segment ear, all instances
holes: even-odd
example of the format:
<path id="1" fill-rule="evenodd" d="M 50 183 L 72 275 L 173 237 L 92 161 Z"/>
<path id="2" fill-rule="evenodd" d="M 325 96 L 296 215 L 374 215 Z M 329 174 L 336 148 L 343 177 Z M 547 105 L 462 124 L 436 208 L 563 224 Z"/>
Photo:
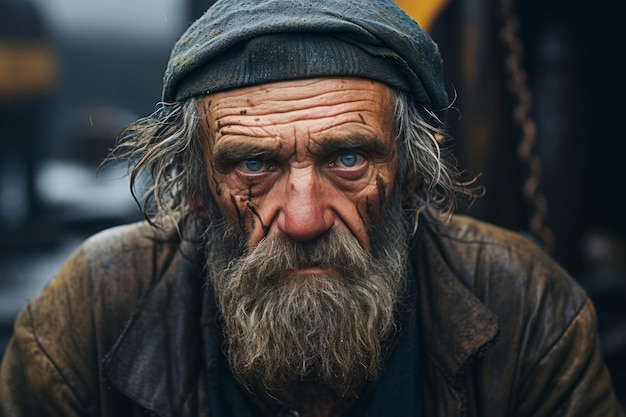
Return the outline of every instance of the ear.
<path id="1" fill-rule="evenodd" d="M 402 188 L 402 201 L 404 202 L 409 199 L 411 195 L 415 193 L 415 191 L 419 183 L 418 177 L 414 170 L 409 168 L 407 171 Z"/>

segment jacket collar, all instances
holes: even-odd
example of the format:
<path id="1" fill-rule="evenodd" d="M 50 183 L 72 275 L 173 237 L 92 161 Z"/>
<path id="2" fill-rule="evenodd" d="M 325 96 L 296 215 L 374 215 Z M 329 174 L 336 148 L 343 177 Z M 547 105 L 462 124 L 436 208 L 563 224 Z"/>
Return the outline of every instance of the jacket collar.
<path id="1" fill-rule="evenodd" d="M 423 348 L 450 382 L 454 382 L 471 362 L 481 356 L 494 342 L 499 332 L 499 324 L 496 315 L 471 292 L 453 271 L 445 256 L 445 251 L 441 244 L 441 239 L 431 225 L 424 224 L 418 231 L 414 244 L 414 266 L 417 273 L 418 301 L 418 314 L 422 336 Z M 456 259 L 453 262 L 469 262 L 472 260 Z"/>

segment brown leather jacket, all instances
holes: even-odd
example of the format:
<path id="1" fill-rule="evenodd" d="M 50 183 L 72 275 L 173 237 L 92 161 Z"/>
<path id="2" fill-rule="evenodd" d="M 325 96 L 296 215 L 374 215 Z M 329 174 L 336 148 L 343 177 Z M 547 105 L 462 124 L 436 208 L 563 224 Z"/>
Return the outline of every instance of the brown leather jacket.
<path id="1" fill-rule="evenodd" d="M 192 243 L 178 240 L 174 232 L 161 236 L 143 222 L 106 231 L 86 241 L 71 257 L 41 294 L 26 306 L 16 321 L 14 333 L 0 369 L 0 416 L 144 416 L 146 412 L 161 416 L 210 416 L 203 373 L 212 364 L 204 363 L 200 333 L 214 321 L 203 305 L 209 304 Z M 525 416 L 624 416 L 612 389 L 610 377 L 600 355 L 593 305 L 572 279 L 533 244 L 518 235 L 459 216 L 436 233 L 431 226 L 422 223 L 413 246 L 414 269 L 418 277 L 418 313 L 421 332 L 424 403 L 426 416 L 475 416 L 484 417 Z"/>

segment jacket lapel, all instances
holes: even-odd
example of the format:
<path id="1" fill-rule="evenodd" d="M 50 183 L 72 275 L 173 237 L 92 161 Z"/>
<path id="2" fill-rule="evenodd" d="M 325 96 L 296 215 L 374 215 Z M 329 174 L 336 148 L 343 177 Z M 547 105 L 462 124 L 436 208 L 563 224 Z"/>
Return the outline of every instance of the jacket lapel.
<path id="1" fill-rule="evenodd" d="M 111 351 L 105 356 L 104 363 L 105 372 L 112 386 L 144 408 L 164 417 L 185 415 L 196 407 L 194 398 L 198 391 L 201 370 L 200 337 L 200 319 L 202 284 L 197 268 L 198 261 L 185 255 L 185 246 L 192 246 L 175 244 L 163 251 L 163 243 L 155 243 L 151 285 L 140 300 L 132 316 Z"/>
<path id="2" fill-rule="evenodd" d="M 460 379 L 467 367 L 484 353 L 495 340 L 499 332 L 499 326 L 497 318 L 459 279 L 446 261 L 438 244 L 438 239 L 428 226 L 420 227 L 416 241 L 414 265 L 418 274 L 418 308 L 425 362 L 426 394 L 427 409 L 436 410 L 441 415 L 460 415 L 464 406 L 464 394 Z M 465 261 L 459 258 L 458 262 Z"/>

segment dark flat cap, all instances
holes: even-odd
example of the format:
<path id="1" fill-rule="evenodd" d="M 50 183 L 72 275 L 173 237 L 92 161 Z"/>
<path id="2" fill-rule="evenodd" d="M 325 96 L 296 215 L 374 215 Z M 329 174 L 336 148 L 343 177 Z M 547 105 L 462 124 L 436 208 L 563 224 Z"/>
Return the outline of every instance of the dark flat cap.
<path id="1" fill-rule="evenodd" d="M 448 105 L 441 67 L 441 58 L 436 44 L 422 29 L 391 0 L 218 0 L 206 13 L 190 26 L 174 46 L 165 74 L 162 99 L 166 102 L 181 101 L 193 96 L 274 81 L 326 76 L 358 76 L 377 80 L 408 92 L 421 104 L 435 111 L 444 110 Z"/>

